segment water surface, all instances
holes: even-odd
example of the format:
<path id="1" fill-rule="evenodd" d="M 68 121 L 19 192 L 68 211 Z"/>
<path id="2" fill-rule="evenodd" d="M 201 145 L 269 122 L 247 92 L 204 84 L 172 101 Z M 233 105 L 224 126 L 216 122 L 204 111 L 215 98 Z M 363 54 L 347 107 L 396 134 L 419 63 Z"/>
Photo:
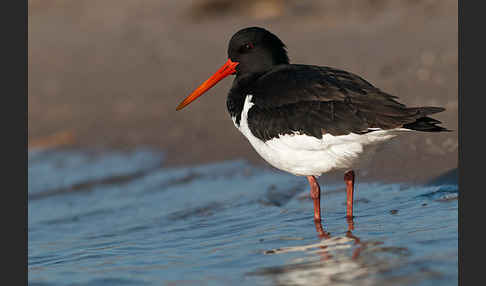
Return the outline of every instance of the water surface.
<path id="1" fill-rule="evenodd" d="M 344 184 L 325 184 L 325 177 L 320 180 L 323 192 L 321 201 L 324 219 L 322 225 L 327 234 L 324 238 L 317 233 L 313 220 L 313 204 L 308 195 L 307 181 L 303 178 L 251 165 L 244 161 L 231 161 L 187 167 L 164 167 L 164 154 L 148 149 L 140 149 L 129 153 L 104 151 L 69 150 L 29 151 L 28 252 L 28 276 L 30 285 L 324 285 L 458 285 L 458 190 L 456 173 L 448 174 L 429 184 L 421 185 L 370 183 L 358 183 L 356 187 L 355 218 L 352 224 L 345 219 L 345 199 Z"/>

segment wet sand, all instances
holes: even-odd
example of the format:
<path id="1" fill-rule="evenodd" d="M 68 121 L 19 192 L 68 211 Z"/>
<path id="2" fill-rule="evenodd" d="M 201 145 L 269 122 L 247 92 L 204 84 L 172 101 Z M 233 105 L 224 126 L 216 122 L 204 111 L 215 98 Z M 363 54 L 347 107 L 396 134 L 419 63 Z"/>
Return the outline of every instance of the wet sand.
<path id="1" fill-rule="evenodd" d="M 367 168 L 359 172 L 360 180 L 424 181 L 457 167 L 458 135 L 458 55 L 457 1 L 448 0 L 366 1 L 246 1 L 244 6 L 234 1 L 212 0 L 184 1 L 131 1 L 127 0 L 83 1 L 29 0 L 28 97 L 28 130 L 29 146 L 44 147 L 96 147 L 126 149 L 147 146 L 165 151 L 168 165 L 184 165 L 242 158 L 267 166 L 235 128 L 226 111 L 226 93 L 231 83 L 230 79 L 225 80 L 205 96 L 181 112 L 175 112 L 176 105 L 225 61 L 227 43 L 232 34 L 242 27 L 256 25 L 265 27 L 275 33 L 287 44 L 292 63 L 314 64 L 337 67 L 359 74 L 383 90 L 399 97 L 402 102 L 410 106 L 429 105 L 443 106 L 448 109 L 434 117 L 456 132 L 437 134 L 416 133 L 397 140 L 377 155 Z M 342 174 L 330 174 L 325 178 L 339 178 Z"/>

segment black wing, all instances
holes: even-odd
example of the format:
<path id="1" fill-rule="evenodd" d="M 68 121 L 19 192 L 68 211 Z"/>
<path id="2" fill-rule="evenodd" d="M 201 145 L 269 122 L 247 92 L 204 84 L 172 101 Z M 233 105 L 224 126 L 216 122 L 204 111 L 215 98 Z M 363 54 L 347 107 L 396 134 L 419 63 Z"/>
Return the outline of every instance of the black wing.
<path id="1" fill-rule="evenodd" d="M 333 135 L 345 135 L 351 133 L 367 133 L 372 128 L 389 129 L 401 127 L 413 129 L 414 123 L 420 118 L 420 131 L 444 131 L 442 127 L 434 126 L 441 122 L 424 116 L 443 111 L 441 107 L 429 107 L 409 108 L 395 100 L 397 97 L 385 93 L 360 77 L 351 73 L 327 67 L 322 67 L 302 65 L 286 65 L 277 68 L 259 78 L 248 92 L 253 95 L 252 100 L 254 106 L 249 110 L 248 119 L 249 127 L 255 136 L 263 140 L 268 140 L 281 134 L 292 134 L 296 132 L 320 138 L 326 133 Z"/>

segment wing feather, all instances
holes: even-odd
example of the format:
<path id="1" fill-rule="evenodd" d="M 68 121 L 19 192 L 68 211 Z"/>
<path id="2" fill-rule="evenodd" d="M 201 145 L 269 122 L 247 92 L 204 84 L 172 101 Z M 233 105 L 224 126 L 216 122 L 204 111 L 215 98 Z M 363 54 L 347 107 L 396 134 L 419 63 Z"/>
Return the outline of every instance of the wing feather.
<path id="1" fill-rule="evenodd" d="M 333 68 L 303 65 L 285 65 L 274 69 L 270 72 L 261 76 L 249 90 L 247 94 L 253 94 L 252 101 L 254 105 L 248 112 L 248 126 L 257 138 L 268 140 L 279 135 L 297 133 L 310 135 L 320 139 L 325 132 L 334 135 L 346 135 L 350 133 L 365 133 L 371 130 L 399 128 L 429 114 L 440 112 L 444 108 L 432 107 L 409 108 L 397 101 L 397 97 L 383 92 L 362 78 L 354 74 Z"/>

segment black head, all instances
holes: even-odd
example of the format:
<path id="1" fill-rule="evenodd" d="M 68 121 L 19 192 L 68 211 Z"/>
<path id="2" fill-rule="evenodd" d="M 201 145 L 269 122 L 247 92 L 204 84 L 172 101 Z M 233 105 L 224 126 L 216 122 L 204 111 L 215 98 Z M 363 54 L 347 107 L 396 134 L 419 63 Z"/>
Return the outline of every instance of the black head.
<path id="1" fill-rule="evenodd" d="M 229 42 L 228 53 L 228 60 L 220 69 L 204 82 L 178 105 L 176 110 L 180 110 L 198 98 L 221 80 L 230 75 L 236 74 L 237 77 L 247 74 L 264 72 L 269 70 L 276 65 L 284 64 L 288 64 L 289 62 L 285 46 L 279 38 L 265 29 L 257 27 L 249 27 L 241 30 L 234 34 Z"/>
<path id="2" fill-rule="evenodd" d="M 236 66 L 237 76 L 243 74 L 254 72 L 261 72 L 269 70 L 276 65 L 289 63 L 289 58 L 288 58 L 284 43 L 276 36 L 270 32 L 260 27 L 250 27 L 248 28 L 244 28 L 233 35 L 229 43 L 228 50 L 228 57 L 234 62 L 239 62 L 238 66 Z"/>

